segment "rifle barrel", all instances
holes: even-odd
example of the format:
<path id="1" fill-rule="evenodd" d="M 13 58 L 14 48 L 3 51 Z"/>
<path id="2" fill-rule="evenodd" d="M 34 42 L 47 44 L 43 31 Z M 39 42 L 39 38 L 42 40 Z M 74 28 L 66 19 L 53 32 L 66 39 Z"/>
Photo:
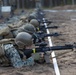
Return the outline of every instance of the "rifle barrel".
<path id="1" fill-rule="evenodd" d="M 44 52 L 48 51 L 52 51 L 53 49 L 53 51 L 60 50 L 73 49 L 75 47 L 72 45 L 66 45 L 62 46 L 58 46 L 48 47 L 42 47 L 44 46 L 33 49 L 28 49 L 24 50 L 24 54 L 27 55 L 31 55 L 33 53 Z"/>

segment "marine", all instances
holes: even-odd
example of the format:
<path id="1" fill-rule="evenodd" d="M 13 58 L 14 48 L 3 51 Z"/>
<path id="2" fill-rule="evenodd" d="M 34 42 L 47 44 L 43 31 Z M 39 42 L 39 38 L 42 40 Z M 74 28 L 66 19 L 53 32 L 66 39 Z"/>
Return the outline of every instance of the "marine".
<path id="1" fill-rule="evenodd" d="M 24 16 L 23 18 L 23 15 L 20 19 L 20 21 L 16 24 L 10 24 L 6 27 L 1 29 L 0 32 L 0 39 L 13 38 L 17 37 L 16 36 L 15 33 L 19 27 L 23 26 L 26 22 L 27 23 L 26 19 L 28 18 Z"/>
<path id="2" fill-rule="evenodd" d="M 7 43 L 9 44 L 4 44 L 3 47 L 3 49 L 0 49 L 0 50 L 2 54 L 0 54 L 0 57 L 4 56 L 4 58 L 5 56 L 8 61 L 8 64 L 16 68 L 19 68 L 25 66 L 29 66 L 34 65 L 34 60 L 31 56 L 27 59 L 26 55 L 25 57 L 21 56 L 20 55 L 20 51 L 18 50 L 26 50 L 26 49 L 31 47 L 32 43 L 32 37 L 29 33 L 25 32 L 21 32 L 16 36 L 15 40 L 15 44 L 19 47 L 18 49 L 16 48 L 15 47 L 13 44 Z M 2 62 L 0 60 L 0 64 L 1 63 L 3 64 L 3 60 Z M 24 37 L 25 37 L 25 38 L 24 39 Z"/>

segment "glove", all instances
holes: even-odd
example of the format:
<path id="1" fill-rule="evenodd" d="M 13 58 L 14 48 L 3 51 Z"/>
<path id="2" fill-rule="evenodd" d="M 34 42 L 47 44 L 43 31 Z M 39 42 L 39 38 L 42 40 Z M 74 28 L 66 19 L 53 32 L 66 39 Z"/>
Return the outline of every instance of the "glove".
<path id="1" fill-rule="evenodd" d="M 40 63 L 38 64 L 44 63 L 44 53 L 40 52 L 41 53 L 32 53 L 32 57 L 34 58 L 35 62 Z"/>

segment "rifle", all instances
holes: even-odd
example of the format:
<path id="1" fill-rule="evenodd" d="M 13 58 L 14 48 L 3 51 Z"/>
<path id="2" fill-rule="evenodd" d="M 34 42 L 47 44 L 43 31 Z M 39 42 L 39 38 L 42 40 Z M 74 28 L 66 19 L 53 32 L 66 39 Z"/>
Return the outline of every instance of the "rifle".
<path id="1" fill-rule="evenodd" d="M 24 53 L 24 55 L 28 56 L 29 54 L 29 56 L 33 53 L 43 52 L 46 53 L 48 51 L 55 51 L 60 50 L 58 51 L 71 49 L 74 50 L 72 49 L 76 48 L 76 45 L 74 44 L 66 44 L 62 46 L 57 46 L 47 47 L 47 43 L 41 42 L 43 43 L 36 44 L 36 46 L 39 46 L 34 49 L 30 49 L 22 50 Z"/>
<path id="2" fill-rule="evenodd" d="M 33 38 L 34 38 L 33 42 L 34 44 L 37 43 L 44 41 L 45 41 L 45 37 L 52 36 L 56 37 L 62 34 L 55 33 L 47 34 L 41 31 L 38 32 L 33 34 Z"/>
<path id="3" fill-rule="evenodd" d="M 45 27 L 45 25 L 40 25 L 39 28 L 39 30 L 46 32 L 46 29 L 56 29 L 60 27 L 56 26 L 49 26 Z M 38 32 L 38 29 L 37 30 Z"/>

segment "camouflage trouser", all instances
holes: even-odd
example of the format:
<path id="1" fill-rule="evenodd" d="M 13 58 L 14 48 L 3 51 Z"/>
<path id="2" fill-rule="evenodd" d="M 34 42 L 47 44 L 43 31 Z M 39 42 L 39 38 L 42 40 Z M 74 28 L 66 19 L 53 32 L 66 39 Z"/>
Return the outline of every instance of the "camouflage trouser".
<path id="1" fill-rule="evenodd" d="M 35 65 L 34 64 L 34 59 L 31 57 L 24 61 L 20 58 L 20 56 L 18 52 L 14 47 L 12 44 L 9 44 L 4 46 L 5 48 L 5 53 L 6 55 L 9 59 L 10 60 L 13 67 L 19 68 L 23 66 Z"/>

